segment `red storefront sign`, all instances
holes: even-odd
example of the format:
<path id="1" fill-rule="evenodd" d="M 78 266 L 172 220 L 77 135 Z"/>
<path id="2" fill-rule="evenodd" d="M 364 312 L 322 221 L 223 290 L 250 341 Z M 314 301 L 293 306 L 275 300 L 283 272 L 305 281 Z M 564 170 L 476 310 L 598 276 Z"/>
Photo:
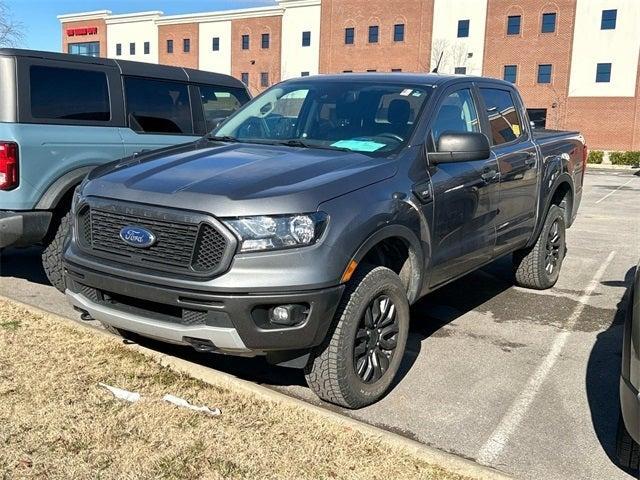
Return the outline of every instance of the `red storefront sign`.
<path id="1" fill-rule="evenodd" d="M 99 32 L 97 27 L 86 27 L 84 28 L 75 28 L 67 29 L 66 32 L 67 36 L 71 37 L 74 36 L 78 36 L 95 35 Z"/>

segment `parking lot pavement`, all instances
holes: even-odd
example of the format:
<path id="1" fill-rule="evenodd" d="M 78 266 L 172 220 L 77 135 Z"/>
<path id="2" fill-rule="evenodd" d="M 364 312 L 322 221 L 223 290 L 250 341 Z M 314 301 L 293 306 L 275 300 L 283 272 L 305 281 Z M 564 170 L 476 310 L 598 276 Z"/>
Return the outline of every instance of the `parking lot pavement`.
<path id="1" fill-rule="evenodd" d="M 633 478 L 613 464 L 615 434 L 618 412 L 618 385 L 625 292 L 640 254 L 640 177 L 631 174 L 593 171 L 586 176 L 586 186 L 578 219 L 568 233 L 568 253 L 557 287 L 540 293 L 512 286 L 509 257 L 498 261 L 432 294 L 414 306 L 408 350 L 397 385 L 385 399 L 370 407 L 345 414 L 389 429 L 438 448 L 486 463 L 524 479 L 618 479 Z M 38 249 L 7 252 L 2 256 L 0 293 L 57 313 L 78 318 L 59 293 L 47 285 L 38 262 Z M 155 348 L 173 351 L 190 359 L 272 387 L 314 403 L 320 403 L 306 387 L 300 371 L 270 366 L 261 360 L 198 355 L 191 351 L 150 343 Z"/>

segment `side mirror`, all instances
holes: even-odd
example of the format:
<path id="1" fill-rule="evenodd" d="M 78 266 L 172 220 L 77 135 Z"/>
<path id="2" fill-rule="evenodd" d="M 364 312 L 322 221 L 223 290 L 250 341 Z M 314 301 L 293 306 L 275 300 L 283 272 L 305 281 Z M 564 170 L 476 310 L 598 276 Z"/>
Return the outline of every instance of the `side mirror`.
<path id="1" fill-rule="evenodd" d="M 491 152 L 488 138 L 483 133 L 469 132 L 445 132 L 440 135 L 437 145 L 437 152 L 432 152 L 428 153 L 428 158 L 431 164 L 461 162 L 483 160 L 490 158 Z"/>

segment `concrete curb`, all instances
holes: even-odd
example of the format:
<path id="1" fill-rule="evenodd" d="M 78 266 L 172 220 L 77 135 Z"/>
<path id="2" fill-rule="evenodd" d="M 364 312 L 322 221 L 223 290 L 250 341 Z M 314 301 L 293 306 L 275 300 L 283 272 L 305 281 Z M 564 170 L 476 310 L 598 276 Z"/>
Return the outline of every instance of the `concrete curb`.
<path id="1" fill-rule="evenodd" d="M 514 480 L 512 476 L 462 457 L 442 451 L 397 434 L 359 421 L 352 418 L 303 401 L 285 394 L 231 375 L 135 344 L 124 344 L 124 346 L 148 356 L 161 365 L 212 385 L 232 389 L 240 390 L 277 403 L 299 408 L 362 433 L 375 437 L 397 447 L 430 464 L 441 467 L 451 473 L 482 480 Z M 82 323 L 0 295 L 0 300 L 13 304 L 31 312 L 49 317 L 73 327 L 89 330 L 93 333 L 116 340 L 115 336 L 105 331 Z"/>
<path id="2" fill-rule="evenodd" d="M 622 171 L 635 172 L 639 171 L 640 168 L 626 165 L 599 164 L 591 164 L 587 163 L 587 172 L 596 170 L 607 171 Z"/>

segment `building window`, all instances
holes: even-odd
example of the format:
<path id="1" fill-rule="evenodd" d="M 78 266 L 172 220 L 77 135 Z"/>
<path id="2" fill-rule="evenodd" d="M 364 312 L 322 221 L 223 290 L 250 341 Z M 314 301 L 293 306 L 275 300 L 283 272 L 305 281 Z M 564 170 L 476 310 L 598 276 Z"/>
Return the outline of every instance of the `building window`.
<path id="1" fill-rule="evenodd" d="M 145 55 L 151 54 L 150 53 L 150 42 L 144 42 L 143 49 Z"/>
<path id="2" fill-rule="evenodd" d="M 459 20 L 458 23 L 457 37 L 462 38 L 469 37 L 470 20 L 466 19 L 468 20 Z"/>
<path id="3" fill-rule="evenodd" d="M 99 57 L 100 53 L 100 42 L 85 42 L 87 43 L 82 43 L 68 44 L 68 53 L 72 54 L 95 57 Z"/>
<path id="4" fill-rule="evenodd" d="M 609 83 L 611 80 L 611 75 L 612 63 L 597 63 L 596 80 L 597 83 Z"/>
<path id="5" fill-rule="evenodd" d="M 608 30 L 616 28 L 617 16 L 617 10 L 613 9 L 613 10 L 602 10 L 601 27 L 602 30 Z"/>
<path id="6" fill-rule="evenodd" d="M 270 46 L 270 34 L 266 33 L 263 33 L 261 37 L 261 45 L 262 49 L 268 49 Z"/>
<path id="7" fill-rule="evenodd" d="M 397 42 L 403 42 L 405 38 L 405 25 L 403 24 L 398 24 L 394 25 L 394 41 Z"/>
<path id="8" fill-rule="evenodd" d="M 268 72 L 262 72 L 260 75 L 260 81 L 261 87 L 268 87 L 269 85 L 269 76 Z"/>
<path id="9" fill-rule="evenodd" d="M 454 72 L 455 74 L 462 75 L 466 75 L 466 67 L 455 67 Z"/>
<path id="10" fill-rule="evenodd" d="M 248 86 L 249 84 L 249 73 L 243 72 L 245 73 L 241 73 L 241 79 L 242 83 L 243 83 Z"/>
<path id="11" fill-rule="evenodd" d="M 345 44 L 354 44 L 355 36 L 355 28 L 346 28 L 345 31 Z"/>
<path id="12" fill-rule="evenodd" d="M 129 49 L 130 55 L 135 55 L 136 51 L 136 44 L 134 43 L 130 43 L 130 47 Z"/>
<path id="13" fill-rule="evenodd" d="M 167 42 L 167 53 L 172 54 L 174 50 L 173 45 L 173 41 L 172 39 L 168 39 Z"/>
<path id="14" fill-rule="evenodd" d="M 507 35 L 518 35 L 520 34 L 521 24 L 521 18 L 520 14 L 515 16 L 509 16 L 508 18 L 507 29 Z"/>
<path id="15" fill-rule="evenodd" d="M 301 77 L 308 77 L 310 74 L 310 72 L 306 71 L 302 72 L 301 73 Z"/>
<path id="16" fill-rule="evenodd" d="M 244 35 L 242 35 L 242 49 L 245 50 L 249 50 L 250 46 L 250 36 L 246 34 Z"/>
<path id="17" fill-rule="evenodd" d="M 372 73 L 378 71 L 375 69 L 368 69 L 367 72 Z"/>
<path id="18" fill-rule="evenodd" d="M 353 73 L 353 71 L 351 70 L 343 70 L 343 73 Z"/>
<path id="19" fill-rule="evenodd" d="M 311 32 L 309 31 L 304 31 L 306 32 L 302 32 L 302 46 L 305 47 L 309 47 L 311 44 Z"/>
<path id="20" fill-rule="evenodd" d="M 537 83 L 542 84 L 547 84 L 551 83 L 552 69 L 552 64 L 542 64 L 538 66 Z"/>
<path id="21" fill-rule="evenodd" d="M 213 37 L 212 40 L 212 50 L 215 51 L 219 51 L 220 49 L 220 38 L 218 37 Z"/>
<path id="22" fill-rule="evenodd" d="M 504 67 L 503 74 L 503 78 L 504 80 L 515 84 L 517 80 L 517 66 L 515 65 L 505 65 Z"/>
<path id="23" fill-rule="evenodd" d="M 116 43 L 116 56 L 121 56 L 122 54 L 122 46 L 119 42 L 117 45 Z"/>
<path id="24" fill-rule="evenodd" d="M 368 39 L 369 43 L 378 43 L 379 37 L 379 27 L 377 26 L 369 26 L 369 32 Z"/>
<path id="25" fill-rule="evenodd" d="M 402 72 L 402 69 L 400 68 L 394 68 L 396 69 L 392 69 L 391 72 L 395 73 Z"/>
<path id="26" fill-rule="evenodd" d="M 183 52 L 185 53 L 189 53 L 190 51 L 190 39 L 186 38 L 184 39 L 183 40 Z"/>
<path id="27" fill-rule="evenodd" d="M 542 17 L 542 21 L 541 32 L 544 33 L 551 33 L 555 32 L 556 28 L 556 13 L 543 13 Z"/>

